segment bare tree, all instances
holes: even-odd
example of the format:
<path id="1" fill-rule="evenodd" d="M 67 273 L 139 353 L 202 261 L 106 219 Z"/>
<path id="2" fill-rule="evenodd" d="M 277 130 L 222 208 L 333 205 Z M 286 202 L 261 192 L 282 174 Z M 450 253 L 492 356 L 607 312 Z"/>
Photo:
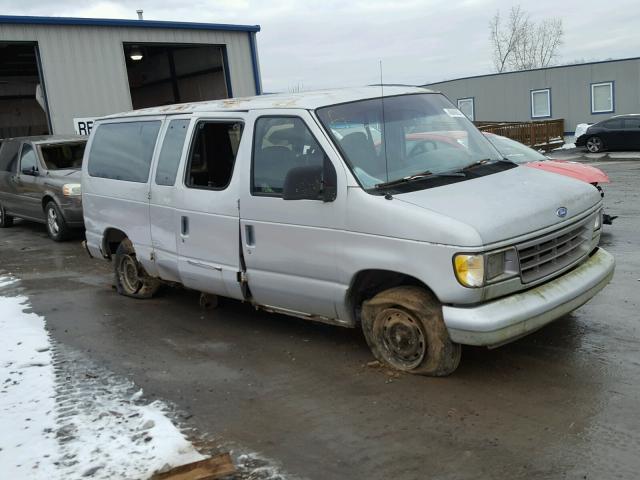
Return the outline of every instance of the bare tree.
<path id="1" fill-rule="evenodd" d="M 490 23 L 491 37 L 491 41 L 494 52 L 494 65 L 497 72 L 503 72 L 508 68 L 518 45 L 521 41 L 522 36 L 525 35 L 529 21 L 526 13 L 522 10 L 520 6 L 515 6 L 511 8 L 506 25 L 503 25 L 500 13 L 498 10 Z"/>
<path id="2" fill-rule="evenodd" d="M 523 70 L 549 66 L 557 58 L 558 50 L 562 43 L 563 29 L 561 19 L 557 18 L 546 19 L 537 24 L 531 20 L 528 15 L 520 6 L 516 6 L 511 8 L 507 24 L 501 24 L 501 18 L 499 10 L 490 22 L 491 42 L 493 49 L 493 55 L 494 65 L 497 72 L 503 72 L 507 70 Z"/>

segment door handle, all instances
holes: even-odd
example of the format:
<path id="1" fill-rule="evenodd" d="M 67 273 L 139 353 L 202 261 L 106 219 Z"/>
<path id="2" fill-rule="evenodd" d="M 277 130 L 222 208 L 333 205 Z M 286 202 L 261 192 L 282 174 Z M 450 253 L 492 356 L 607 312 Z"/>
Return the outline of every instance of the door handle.
<path id="1" fill-rule="evenodd" d="M 256 245 L 255 244 L 254 227 L 251 225 L 245 225 L 245 242 L 248 247 L 252 247 Z"/>
<path id="2" fill-rule="evenodd" d="M 182 215 L 181 220 L 181 234 L 184 236 L 188 236 L 189 232 L 189 221 L 188 217 Z"/>

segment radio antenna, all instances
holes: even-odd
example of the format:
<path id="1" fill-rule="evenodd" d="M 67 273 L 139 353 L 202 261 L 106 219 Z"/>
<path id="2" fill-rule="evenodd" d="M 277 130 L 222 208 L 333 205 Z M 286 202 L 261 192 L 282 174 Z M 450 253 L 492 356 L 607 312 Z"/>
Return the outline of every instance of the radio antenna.
<path id="1" fill-rule="evenodd" d="M 385 132 L 386 128 L 385 118 L 384 95 L 383 70 L 382 65 L 382 61 L 380 58 L 379 61 L 380 85 L 381 91 L 382 121 L 381 129 L 382 141 L 382 148 L 384 149 L 385 165 L 386 181 L 389 181 L 388 158 L 386 144 L 386 136 Z"/>

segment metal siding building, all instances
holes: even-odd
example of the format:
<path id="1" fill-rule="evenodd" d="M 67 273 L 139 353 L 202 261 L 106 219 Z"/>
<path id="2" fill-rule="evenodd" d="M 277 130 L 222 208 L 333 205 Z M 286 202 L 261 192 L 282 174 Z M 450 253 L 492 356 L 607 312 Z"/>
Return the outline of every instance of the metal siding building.
<path id="1" fill-rule="evenodd" d="M 79 117 L 95 117 L 133 109 L 132 94 L 124 50 L 128 44 L 149 45 L 160 44 L 180 48 L 180 45 L 221 47 L 223 66 L 219 67 L 225 79 L 226 89 L 224 96 L 249 96 L 261 93 L 260 76 L 255 35 L 260 30 L 259 26 L 226 25 L 136 20 L 81 19 L 74 18 L 0 16 L 0 47 L 28 42 L 35 45 L 38 59 L 39 81 L 42 85 L 48 110 L 49 133 L 65 134 L 74 132 L 73 119 Z M 200 100 L 209 100 L 213 98 L 196 98 Z"/>
<path id="2" fill-rule="evenodd" d="M 459 100 L 473 98 L 474 121 L 528 121 L 545 118 L 564 119 L 566 134 L 572 134 L 577 123 L 594 123 L 615 114 L 640 113 L 640 58 L 631 58 L 523 71 L 470 77 L 429 84 L 428 87 L 441 91 L 455 104 Z M 599 113 L 593 113 L 592 92 L 594 84 L 604 86 L 611 83 L 611 108 L 605 108 Z M 550 115 L 533 116 L 532 92 L 539 91 L 549 89 Z"/>

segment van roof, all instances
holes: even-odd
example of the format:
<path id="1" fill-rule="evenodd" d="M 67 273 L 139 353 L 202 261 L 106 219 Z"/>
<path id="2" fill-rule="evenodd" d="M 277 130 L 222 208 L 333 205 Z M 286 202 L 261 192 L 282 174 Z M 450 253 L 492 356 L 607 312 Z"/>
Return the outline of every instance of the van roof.
<path id="1" fill-rule="evenodd" d="M 177 104 L 142 109 L 101 117 L 107 119 L 130 117 L 189 113 L 198 112 L 242 111 L 264 109 L 305 109 L 310 110 L 325 106 L 380 97 L 382 93 L 387 97 L 405 94 L 434 93 L 434 91 L 422 87 L 389 85 L 376 85 L 363 87 L 310 91 L 297 93 L 275 94 L 264 94 L 259 96 Z"/>
<path id="2" fill-rule="evenodd" d="M 73 135 L 40 135 L 36 136 L 29 136 L 15 137 L 0 139 L 0 142 L 5 141 L 25 141 L 35 143 L 67 143 L 65 142 L 75 143 L 83 141 L 86 142 L 88 138 L 85 136 Z"/>

